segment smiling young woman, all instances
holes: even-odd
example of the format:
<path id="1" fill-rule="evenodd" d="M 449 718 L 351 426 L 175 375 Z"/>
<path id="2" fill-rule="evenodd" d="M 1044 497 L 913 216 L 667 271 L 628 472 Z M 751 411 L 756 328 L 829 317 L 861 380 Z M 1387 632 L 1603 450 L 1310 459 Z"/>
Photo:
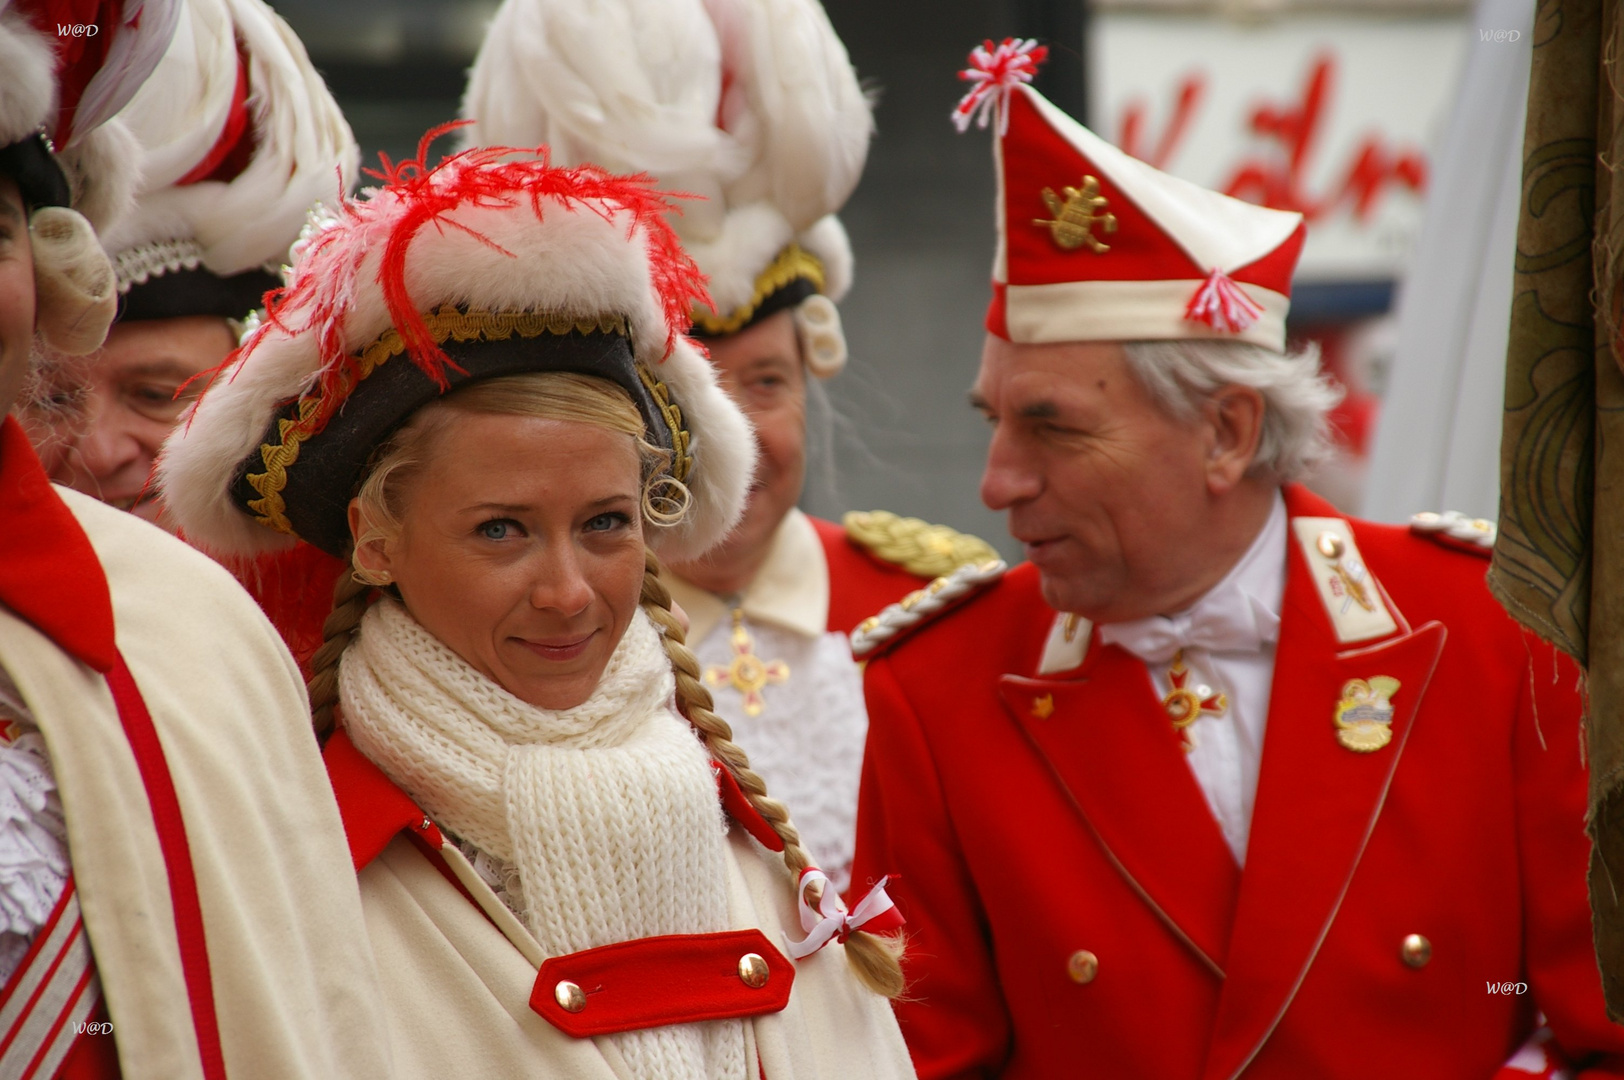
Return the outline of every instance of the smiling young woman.
<path id="1" fill-rule="evenodd" d="M 868 932 L 900 925 L 879 890 L 875 919 L 848 917 L 801 846 L 798 833 L 717 714 L 659 576 L 658 556 L 693 558 L 733 527 L 746 501 L 755 454 L 747 423 L 682 330 L 701 281 L 663 219 L 668 205 L 642 181 L 550 167 L 530 153 L 494 147 L 395 168 L 388 185 L 357 201 L 295 261 L 291 285 L 166 448 L 159 469 L 166 496 L 188 537 L 218 555 L 253 556 L 298 537 L 345 561 L 309 680 L 312 711 L 346 821 L 402 1076 L 769 1077 L 912 1074 L 885 998 L 902 988 L 894 946 Z M 803 928 L 786 934 L 799 902 Z"/>

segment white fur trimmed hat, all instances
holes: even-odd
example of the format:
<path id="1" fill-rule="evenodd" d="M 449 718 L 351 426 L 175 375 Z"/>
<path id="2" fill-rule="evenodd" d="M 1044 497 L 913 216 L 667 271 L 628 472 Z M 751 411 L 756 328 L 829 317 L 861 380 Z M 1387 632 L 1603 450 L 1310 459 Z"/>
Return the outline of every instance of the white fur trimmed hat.
<path id="1" fill-rule="evenodd" d="M 135 208 L 102 237 L 117 270 L 123 320 L 209 314 L 240 318 L 259 305 L 264 293 L 280 284 L 280 270 L 314 203 L 336 205 L 355 180 L 360 153 L 348 124 L 291 28 L 262 0 L 183 0 L 183 14 L 172 44 L 152 76 L 118 116 L 140 143 L 142 182 Z"/>
<path id="2" fill-rule="evenodd" d="M 998 243 L 986 329 L 1016 343 L 1201 339 L 1243 341 L 1283 353 L 1292 274 L 1306 237 L 1303 215 L 1261 207 L 1200 187 L 1132 158 L 1074 120 L 1027 85 L 1047 50 L 1031 41 L 1008 40 L 975 48 L 961 77 L 973 85 L 952 115 L 960 129 L 996 118 L 995 157 L 998 180 Z"/>
<path id="3" fill-rule="evenodd" d="M 571 0 L 505 0 L 493 20 L 472 71 L 463 106 L 474 143 L 549 144 L 559 164 L 590 161 L 616 171 L 653 173 L 665 190 L 702 197 L 684 202 L 674 227 L 708 279 L 713 304 L 693 311 L 694 331 L 707 337 L 733 333 L 776 311 L 795 307 L 810 366 L 816 375 L 831 375 L 845 363 L 845 346 L 834 304 L 850 287 L 853 262 L 849 239 L 835 214 L 860 179 L 873 129 L 871 111 L 846 52 L 817 0 L 610 0 L 585 5 Z"/>
<path id="4" fill-rule="evenodd" d="M 190 541 L 218 556 L 240 558 L 291 547 L 297 537 L 337 556 L 348 548 L 347 504 L 362 481 L 370 455 L 421 406 L 468 381 L 532 371 L 569 371 L 605 377 L 625 388 L 643 413 L 649 440 L 672 453 L 671 474 L 692 493 L 688 513 L 672 526 L 649 522 L 650 545 L 666 558 L 691 559 L 721 540 L 742 511 L 754 465 L 755 446 L 744 416 L 718 387 L 712 367 L 684 335 L 691 305 L 704 299 L 703 281 L 666 222 L 669 204 L 646 179 L 614 176 L 594 167 L 552 168 L 545 153 L 501 147 L 464 151 L 429 169 L 428 144 L 443 128 L 426 135 L 417 160 L 385 167 L 387 184 L 343 203 L 338 217 L 297 250 L 288 286 L 272 298 L 265 321 L 230 358 L 161 454 L 157 475 L 171 513 Z"/>

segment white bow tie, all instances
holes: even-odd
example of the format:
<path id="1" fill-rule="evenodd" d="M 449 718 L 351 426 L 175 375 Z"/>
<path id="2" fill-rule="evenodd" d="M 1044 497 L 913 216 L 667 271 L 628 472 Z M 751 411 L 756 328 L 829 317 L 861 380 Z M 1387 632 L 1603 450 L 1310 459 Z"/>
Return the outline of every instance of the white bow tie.
<path id="1" fill-rule="evenodd" d="M 1199 648 L 1211 653 L 1254 653 L 1278 639 L 1279 618 L 1233 585 L 1215 593 L 1210 593 L 1187 612 L 1172 617 L 1159 615 L 1132 621 L 1100 625 L 1099 632 L 1101 643 L 1118 645 L 1147 663 L 1165 664 L 1185 648 Z"/>

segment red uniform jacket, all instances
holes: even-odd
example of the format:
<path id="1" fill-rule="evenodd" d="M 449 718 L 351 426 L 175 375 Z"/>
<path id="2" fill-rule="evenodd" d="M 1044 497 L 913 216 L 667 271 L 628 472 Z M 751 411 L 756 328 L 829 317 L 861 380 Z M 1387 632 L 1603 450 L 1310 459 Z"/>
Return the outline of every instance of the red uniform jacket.
<path id="1" fill-rule="evenodd" d="M 889 890 L 910 921 L 909 994 L 897 1010 L 922 1080 L 961 1076 L 1288 1080 L 1383 1077 L 1488 1080 L 1545 1015 L 1564 1051 L 1604 1075 L 1624 1075 L 1624 1031 L 1606 1021 L 1592 948 L 1586 890 L 1585 782 L 1576 669 L 1516 626 L 1485 589 L 1485 561 L 1397 528 L 1353 522 L 1353 534 L 1399 625 L 1389 638 L 1339 648 L 1301 550 L 1292 539 L 1261 771 L 1244 873 L 1234 864 L 1141 662 L 1116 647 L 1093 644 L 1076 670 L 1035 678 L 1052 613 L 1029 565 L 869 661 L 866 678 L 870 722 L 853 890 L 887 872 L 902 875 Z M 1340 746 L 1332 718 L 1349 679 L 1397 678 L 1390 744 L 1370 754 Z M 1286 490 L 1290 516 L 1340 516 L 1305 490 Z M 1418 968 L 1404 962 L 1400 945 L 1413 933 L 1430 940 L 1431 958 Z"/>

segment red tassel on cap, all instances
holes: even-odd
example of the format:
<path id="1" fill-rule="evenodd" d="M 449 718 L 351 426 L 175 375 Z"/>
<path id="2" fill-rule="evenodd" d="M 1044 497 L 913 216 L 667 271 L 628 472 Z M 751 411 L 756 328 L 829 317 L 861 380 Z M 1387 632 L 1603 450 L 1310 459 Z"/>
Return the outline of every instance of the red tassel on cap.
<path id="1" fill-rule="evenodd" d="M 1215 268 L 1192 297 L 1184 314 L 1187 320 L 1201 322 L 1221 332 L 1237 333 L 1251 327 L 1265 310 L 1249 297 L 1235 282 L 1219 269 Z"/>
<path id="2" fill-rule="evenodd" d="M 1048 49 L 1031 39 L 1006 38 L 995 47 L 990 40 L 972 50 L 968 60 L 970 67 L 958 73 L 960 79 L 974 84 L 952 112 L 952 120 L 961 133 L 967 130 L 973 119 L 980 128 L 985 128 L 993 111 L 1017 85 L 1032 82 L 1040 64 L 1046 59 Z M 1008 130 L 1007 110 L 1000 110 L 1000 136 Z"/>

